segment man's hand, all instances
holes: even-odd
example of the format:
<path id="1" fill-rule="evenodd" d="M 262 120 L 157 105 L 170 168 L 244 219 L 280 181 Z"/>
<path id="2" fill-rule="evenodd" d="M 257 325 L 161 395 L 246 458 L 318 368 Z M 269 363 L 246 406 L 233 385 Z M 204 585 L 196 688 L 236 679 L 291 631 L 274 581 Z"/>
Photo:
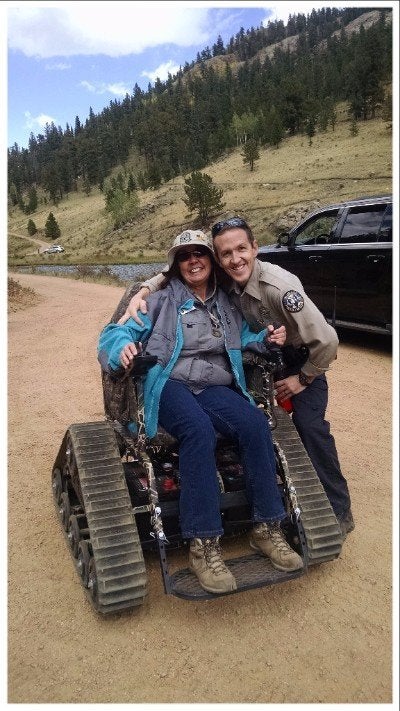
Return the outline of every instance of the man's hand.
<path id="1" fill-rule="evenodd" d="M 134 358 L 137 354 L 141 352 L 141 344 L 138 344 L 138 349 L 135 344 L 132 342 L 125 345 L 120 354 L 120 360 L 122 365 L 126 370 L 133 362 Z"/>
<path id="2" fill-rule="evenodd" d="M 278 346 L 283 346 L 286 340 L 286 329 L 284 325 L 282 325 L 276 328 L 271 324 L 267 328 L 269 333 L 266 339 L 268 343 L 272 344 L 272 343 Z"/>
<path id="3" fill-rule="evenodd" d="M 306 386 L 301 385 L 299 381 L 298 375 L 296 374 L 275 382 L 274 385 L 275 390 L 277 399 L 283 401 L 289 398 L 293 395 L 299 394 L 301 392 L 306 389 Z"/>
<path id="4" fill-rule="evenodd" d="M 138 310 L 145 314 L 147 313 L 147 307 L 145 299 L 149 294 L 151 292 L 146 287 L 142 287 L 131 299 L 128 305 L 127 309 L 122 317 L 116 322 L 120 325 L 122 325 L 130 318 L 131 318 L 142 327 L 144 324 L 138 316 Z"/>

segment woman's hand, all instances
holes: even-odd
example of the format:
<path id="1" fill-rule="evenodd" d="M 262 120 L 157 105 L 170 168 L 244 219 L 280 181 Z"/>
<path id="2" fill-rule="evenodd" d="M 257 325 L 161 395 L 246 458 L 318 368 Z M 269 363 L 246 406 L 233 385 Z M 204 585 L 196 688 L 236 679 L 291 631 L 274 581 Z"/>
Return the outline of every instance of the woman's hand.
<path id="1" fill-rule="evenodd" d="M 267 342 L 271 344 L 272 343 L 278 346 L 283 346 L 286 340 L 286 329 L 284 325 L 280 325 L 276 329 L 271 323 L 267 328 L 269 333 L 266 339 Z"/>
<path id="2" fill-rule="evenodd" d="M 120 325 L 123 325 L 130 317 L 137 323 L 141 326 L 145 325 L 143 323 L 138 316 L 138 310 L 145 314 L 147 313 L 147 307 L 145 297 L 149 295 L 150 291 L 146 287 L 142 287 L 131 299 L 128 305 L 127 309 L 122 317 L 116 322 Z"/>
<path id="3" fill-rule="evenodd" d="M 126 369 L 133 363 L 134 358 L 141 350 L 141 344 L 139 344 L 139 350 L 135 344 L 132 342 L 125 345 L 120 354 L 120 361 L 123 367 Z"/>

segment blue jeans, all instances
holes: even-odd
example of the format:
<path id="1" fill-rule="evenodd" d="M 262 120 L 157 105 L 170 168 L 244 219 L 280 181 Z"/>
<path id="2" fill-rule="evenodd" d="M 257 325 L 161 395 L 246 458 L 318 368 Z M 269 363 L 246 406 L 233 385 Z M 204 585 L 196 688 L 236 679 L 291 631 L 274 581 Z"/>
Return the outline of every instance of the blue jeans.
<path id="1" fill-rule="evenodd" d="M 274 451 L 270 429 L 265 414 L 232 389 L 225 386 L 209 386 L 196 396 L 181 382 L 168 380 L 161 394 L 158 424 L 179 441 L 180 499 L 180 525 L 183 538 L 202 538 L 220 536 L 223 532 L 220 510 L 220 491 L 216 473 L 215 451 L 216 443 L 216 432 L 237 442 L 246 482 L 246 491 L 251 510 L 251 517 L 254 522 L 266 522 L 282 520 L 286 515 L 277 483 Z"/>
<path id="2" fill-rule="evenodd" d="M 292 397 L 293 413 L 293 421 L 312 463 L 323 486 L 335 514 L 338 518 L 350 509 L 351 503 L 347 482 L 341 471 L 334 438 L 330 432 L 330 424 L 325 419 L 326 410 L 328 401 L 328 383 L 325 375 L 320 375 L 300 393 Z"/>

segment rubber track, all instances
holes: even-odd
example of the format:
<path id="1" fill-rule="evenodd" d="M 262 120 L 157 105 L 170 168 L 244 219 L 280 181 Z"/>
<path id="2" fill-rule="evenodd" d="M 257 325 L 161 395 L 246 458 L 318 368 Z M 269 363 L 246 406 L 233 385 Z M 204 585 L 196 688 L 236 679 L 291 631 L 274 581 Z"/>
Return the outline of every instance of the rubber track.
<path id="1" fill-rule="evenodd" d="M 76 460 L 86 516 L 97 576 L 97 593 L 91 600 L 97 611 L 106 614 L 141 605 L 147 592 L 147 578 L 141 545 L 126 483 L 122 464 L 113 429 L 107 421 L 70 425 L 69 432 Z"/>
<path id="2" fill-rule="evenodd" d="M 308 551 L 308 564 L 313 565 L 337 558 L 340 554 L 343 542 L 340 527 L 325 492 L 290 416 L 281 407 L 275 407 L 274 412 L 277 419 L 277 426 L 272 432 L 273 440 L 280 446 L 286 458 L 290 479 L 296 490 L 297 501 L 301 510 L 300 517 L 306 539 Z"/>

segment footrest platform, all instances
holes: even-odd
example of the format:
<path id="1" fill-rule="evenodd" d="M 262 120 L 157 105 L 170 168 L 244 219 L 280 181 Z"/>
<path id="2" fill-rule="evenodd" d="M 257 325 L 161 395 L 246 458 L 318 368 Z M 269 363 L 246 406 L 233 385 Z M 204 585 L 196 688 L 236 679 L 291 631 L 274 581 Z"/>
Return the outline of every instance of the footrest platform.
<path id="1" fill-rule="evenodd" d="M 256 553 L 240 557 L 224 560 L 226 565 L 234 576 L 237 583 L 237 589 L 228 593 L 223 593 L 222 595 L 231 594 L 286 581 L 302 576 L 306 572 L 305 568 L 290 572 L 279 571 L 273 567 L 269 559 L 260 554 Z M 187 568 L 176 571 L 169 577 L 171 588 L 170 593 L 179 597 L 192 600 L 200 600 L 211 599 L 222 596 L 221 594 L 209 593 L 201 587 L 196 576 Z"/>

